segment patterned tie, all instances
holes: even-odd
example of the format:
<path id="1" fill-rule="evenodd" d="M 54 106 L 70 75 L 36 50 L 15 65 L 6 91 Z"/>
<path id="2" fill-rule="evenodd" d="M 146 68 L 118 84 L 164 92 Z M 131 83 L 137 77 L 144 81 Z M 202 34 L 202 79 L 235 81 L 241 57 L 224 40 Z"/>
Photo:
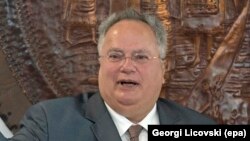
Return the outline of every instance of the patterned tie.
<path id="1" fill-rule="evenodd" d="M 139 141 L 139 135 L 143 128 L 139 125 L 132 125 L 128 130 L 130 137 L 130 141 Z"/>

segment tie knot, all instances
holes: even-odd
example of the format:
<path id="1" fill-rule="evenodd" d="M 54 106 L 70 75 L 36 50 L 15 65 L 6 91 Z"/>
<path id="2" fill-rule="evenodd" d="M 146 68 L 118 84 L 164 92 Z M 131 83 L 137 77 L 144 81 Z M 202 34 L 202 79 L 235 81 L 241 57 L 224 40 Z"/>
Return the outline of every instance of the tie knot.
<path id="1" fill-rule="evenodd" d="M 130 136 L 130 140 L 133 141 L 138 141 L 138 139 L 139 135 L 143 128 L 139 125 L 134 125 L 130 126 L 130 128 L 128 130 Z"/>

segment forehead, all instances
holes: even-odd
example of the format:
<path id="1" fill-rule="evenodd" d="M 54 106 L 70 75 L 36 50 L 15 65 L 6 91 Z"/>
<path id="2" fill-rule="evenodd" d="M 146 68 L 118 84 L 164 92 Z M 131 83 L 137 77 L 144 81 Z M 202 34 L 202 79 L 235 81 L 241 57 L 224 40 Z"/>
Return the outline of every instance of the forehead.
<path id="1" fill-rule="evenodd" d="M 147 34 L 155 35 L 154 34 L 154 33 L 151 27 L 146 23 L 142 21 L 134 19 L 125 19 L 120 21 L 119 21 L 111 26 L 108 30 L 106 34 L 106 35 L 111 33 L 109 32 L 113 33 L 113 31 L 127 31 L 132 29 L 132 31 L 137 32 L 135 31 L 140 31 L 147 32 Z M 129 32 L 131 32 L 130 30 Z"/>
<path id="2" fill-rule="evenodd" d="M 156 39 L 154 31 L 153 31 L 149 25 L 141 21 L 137 20 L 125 19 L 127 20 L 122 20 L 110 27 L 106 34 L 103 47 L 107 49 L 108 48 L 116 48 L 131 49 L 148 50 L 155 49 L 156 47 Z"/>

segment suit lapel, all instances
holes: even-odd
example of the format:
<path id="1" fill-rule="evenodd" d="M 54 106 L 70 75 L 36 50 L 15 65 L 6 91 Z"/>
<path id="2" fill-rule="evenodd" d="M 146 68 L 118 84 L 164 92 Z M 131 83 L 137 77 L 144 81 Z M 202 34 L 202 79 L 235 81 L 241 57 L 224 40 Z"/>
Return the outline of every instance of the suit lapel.
<path id="1" fill-rule="evenodd" d="M 165 125 L 174 124 L 178 124 L 178 123 L 181 119 L 181 118 L 176 111 L 174 111 L 169 107 L 171 107 L 170 103 L 168 103 L 165 101 L 158 100 L 157 104 L 157 108 L 159 116 L 160 124 Z"/>
<path id="2" fill-rule="evenodd" d="M 105 105 L 99 94 L 94 94 L 96 95 L 92 96 L 86 104 L 86 107 L 85 112 L 86 110 L 85 117 L 94 122 L 93 126 L 91 128 L 93 132 L 93 133 L 99 141 L 121 141 L 121 139 L 118 132 L 116 127 L 108 111 L 107 110 Z"/>
<path id="3" fill-rule="evenodd" d="M 94 94 L 88 101 L 84 106 L 85 112 L 85 117 L 94 123 L 92 124 L 91 129 L 96 137 L 98 141 L 121 141 L 121 139 L 118 132 L 116 127 L 102 99 L 99 94 Z M 158 100 L 157 104 L 157 108 L 159 116 L 160 124 L 164 125 L 177 124 L 181 121 L 181 119 L 180 115 L 171 109 L 171 104 L 165 101 L 159 100 Z"/>

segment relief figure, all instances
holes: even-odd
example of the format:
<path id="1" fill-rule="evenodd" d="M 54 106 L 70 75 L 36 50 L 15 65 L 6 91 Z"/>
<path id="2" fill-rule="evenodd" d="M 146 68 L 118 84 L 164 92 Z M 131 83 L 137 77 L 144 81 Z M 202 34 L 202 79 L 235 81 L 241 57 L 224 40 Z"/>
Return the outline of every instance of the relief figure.
<path id="1" fill-rule="evenodd" d="M 194 66 L 200 63 L 200 47 L 202 46 L 203 36 L 205 37 L 206 46 L 207 50 L 207 60 L 210 61 L 211 57 L 211 50 L 213 46 L 213 35 L 223 32 L 224 30 L 223 25 L 225 8 L 224 10 L 224 0 L 218 1 L 220 0 L 182 0 L 181 7 L 182 5 L 182 14 L 181 12 L 182 20 L 182 27 L 183 25 L 185 31 L 188 33 L 194 34 L 194 39 L 193 37 L 195 55 L 194 57 L 193 66 Z"/>
<path id="2" fill-rule="evenodd" d="M 96 1 L 94 0 L 64 0 L 64 8 L 63 19 L 65 23 L 66 27 L 65 40 L 72 44 L 71 31 L 74 27 L 82 27 L 87 29 L 91 29 L 92 38 L 91 39 L 95 44 L 96 42 L 96 27 L 97 21 L 95 13 L 96 11 Z M 76 43 L 85 42 L 87 41 L 87 39 L 83 39 L 82 41 L 79 41 Z"/>

